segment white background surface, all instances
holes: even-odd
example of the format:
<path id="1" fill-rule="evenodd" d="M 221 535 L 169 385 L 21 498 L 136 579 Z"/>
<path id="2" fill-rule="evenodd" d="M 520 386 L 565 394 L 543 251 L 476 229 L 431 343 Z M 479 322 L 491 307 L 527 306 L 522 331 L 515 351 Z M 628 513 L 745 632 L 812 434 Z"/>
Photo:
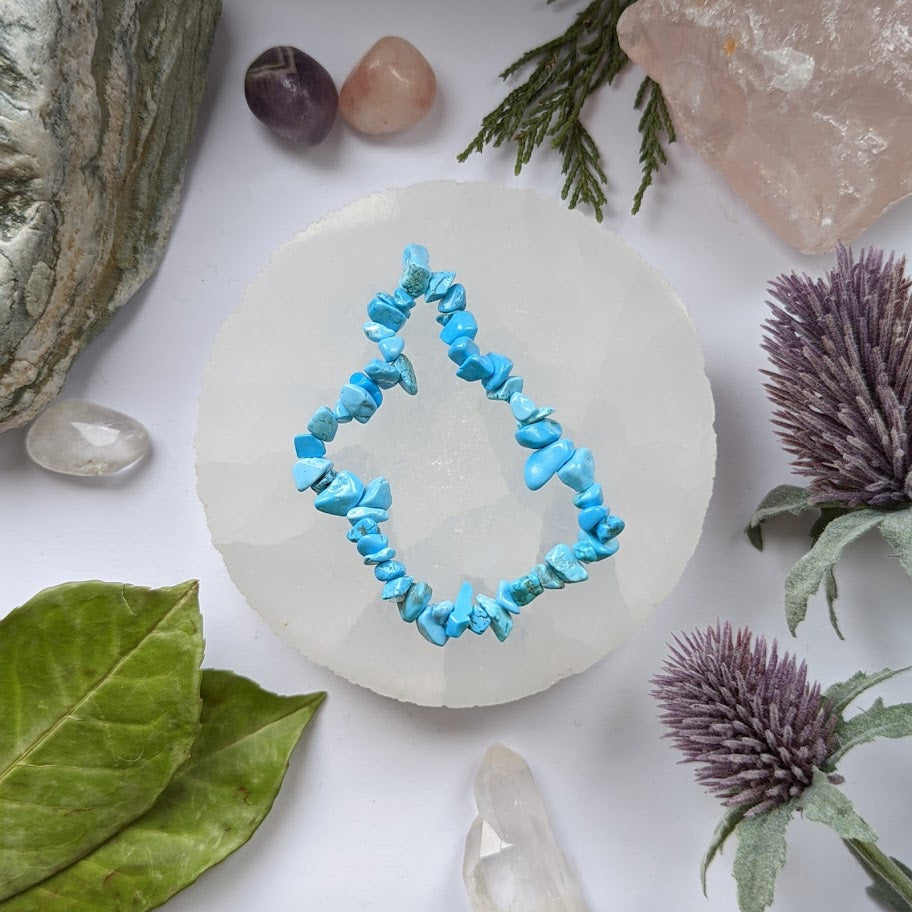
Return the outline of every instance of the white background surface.
<path id="1" fill-rule="evenodd" d="M 817 600 L 796 641 L 788 637 L 781 605 L 782 579 L 805 545 L 803 522 L 779 524 L 762 556 L 751 550 L 740 531 L 768 487 L 791 480 L 788 465 L 771 431 L 758 371 L 765 282 L 783 269 L 823 270 L 830 259 L 803 257 L 776 241 L 689 149 L 678 145 L 639 217 L 626 215 L 637 178 L 634 94 L 639 79 L 632 70 L 587 109 L 588 121 L 604 152 L 612 186 L 607 224 L 663 272 L 687 305 L 703 340 L 717 407 L 718 477 L 701 544 L 679 587 L 642 631 L 593 669 L 530 699 L 487 710 L 424 710 L 380 698 L 309 664 L 275 637 L 235 591 L 209 538 L 195 490 L 192 446 L 200 378 L 214 335 L 271 252 L 309 222 L 367 192 L 426 179 L 457 177 L 512 181 L 510 153 L 489 152 L 459 167 L 454 158 L 504 91 L 494 74 L 523 51 L 563 29 L 577 6 L 522 0 L 445 4 L 227 0 L 214 51 L 210 85 L 171 243 L 159 273 L 78 361 L 64 392 L 126 411 L 146 423 L 155 441 L 153 459 L 132 476 L 104 484 L 53 476 L 27 463 L 20 430 L 0 436 L 3 518 L 0 565 L 4 611 L 52 583 L 94 577 L 156 586 L 199 577 L 209 665 L 235 669 L 280 692 L 328 689 L 330 697 L 299 748 L 274 810 L 250 844 L 169 904 L 173 912 L 336 910 L 465 912 L 467 905 L 460 874 L 464 834 L 474 814 L 469 784 L 487 744 L 500 739 L 528 757 L 564 847 L 577 863 L 591 910 L 733 910 L 730 851 L 710 871 L 708 901 L 700 894 L 697 864 L 720 811 L 660 738 L 648 686 L 672 633 L 726 617 L 787 641 L 825 684 L 863 668 L 906 665 L 912 652 L 911 584 L 876 537 L 852 548 L 839 567 L 844 644 L 836 639 Z M 268 45 L 291 42 L 316 56 L 340 82 L 371 42 L 389 32 L 409 38 L 425 53 L 438 74 L 441 97 L 427 121 L 399 137 L 371 139 L 355 135 L 340 122 L 318 150 L 292 150 L 268 135 L 247 112 L 241 87 L 246 64 Z M 864 877 L 832 834 L 808 821 L 791 825 L 789 862 L 778 883 L 775 910 L 864 910 Z M 846 792 L 880 833 L 883 847 L 909 861 L 912 744 L 883 742 L 855 750 L 843 765 Z M 910 236 L 912 207 L 906 202 L 888 214 L 860 240 L 900 249 Z M 555 195 L 561 183 L 554 160 L 530 167 L 518 183 Z M 912 680 L 899 678 L 881 691 L 892 700 L 909 699 Z"/>

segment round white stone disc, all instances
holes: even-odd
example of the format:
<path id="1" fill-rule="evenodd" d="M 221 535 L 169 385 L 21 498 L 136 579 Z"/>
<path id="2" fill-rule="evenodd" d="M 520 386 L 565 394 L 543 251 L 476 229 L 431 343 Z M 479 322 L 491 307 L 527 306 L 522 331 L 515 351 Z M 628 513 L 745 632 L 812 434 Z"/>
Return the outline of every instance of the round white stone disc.
<path id="1" fill-rule="evenodd" d="M 676 295 L 656 271 L 595 221 L 536 194 L 483 183 L 433 182 L 367 196 L 311 226 L 278 250 L 219 333 L 203 383 L 197 436 L 198 486 L 213 537 L 238 588 L 277 633 L 313 661 L 381 694 L 425 705 L 461 707 L 502 703 L 531 694 L 592 665 L 641 625 L 678 580 L 699 538 L 714 474 L 713 403 L 695 330 Z M 617 556 L 589 566 L 589 581 L 545 593 L 522 611 L 507 642 L 469 632 L 438 649 L 400 619 L 395 602 L 380 601 L 381 586 L 346 538 L 347 520 L 315 511 L 312 492 L 297 493 L 292 480 L 293 440 L 319 405 L 334 405 L 340 386 L 378 352 L 361 331 L 371 295 L 396 288 L 402 248 L 410 242 L 427 246 L 435 270 L 455 270 L 479 324 L 478 344 L 511 357 L 531 399 L 554 407 L 566 437 L 591 449 L 607 502 L 627 523 Z M 453 599 L 463 579 L 485 594 L 531 569 L 558 542 L 574 543 L 577 533 L 573 491 L 556 479 L 534 493 L 522 481 L 526 451 L 513 440 L 515 425 L 507 403 L 487 400 L 480 384 L 460 381 L 439 337 L 435 305 L 420 300 L 402 334 L 418 377 L 418 397 L 393 387 L 367 425 L 343 424 L 327 450 L 337 469 L 350 469 L 366 481 L 381 474 L 391 481 L 394 503 L 384 531 L 411 575 L 432 585 L 434 600 Z"/>

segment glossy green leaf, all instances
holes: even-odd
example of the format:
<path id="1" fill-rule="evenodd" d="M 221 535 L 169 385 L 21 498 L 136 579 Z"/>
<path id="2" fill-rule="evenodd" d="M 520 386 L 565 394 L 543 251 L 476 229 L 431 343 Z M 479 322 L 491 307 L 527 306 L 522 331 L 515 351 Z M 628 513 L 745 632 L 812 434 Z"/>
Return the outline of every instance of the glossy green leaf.
<path id="1" fill-rule="evenodd" d="M 877 838 L 875 832 L 857 813 L 850 799 L 835 785 L 831 783 L 827 775 L 819 770 L 815 770 L 812 783 L 800 796 L 797 801 L 803 813 L 807 818 L 828 826 L 844 839 L 860 840 L 874 843 Z"/>
<path id="2" fill-rule="evenodd" d="M 895 739 L 912 736 L 912 703 L 885 705 L 879 697 L 870 708 L 859 713 L 847 720 L 840 719 L 837 723 L 836 734 L 839 747 L 828 759 L 834 766 L 851 749 L 860 744 L 872 741 L 880 737 Z"/>
<path id="3" fill-rule="evenodd" d="M 190 757 L 150 811 L 76 864 L 0 905 L 0 912 L 140 912 L 154 908 L 197 879 L 201 873 L 244 844 L 269 812 L 287 769 L 289 755 L 326 694 L 284 697 L 268 693 L 249 680 L 225 671 L 204 670 L 202 680 L 202 727 Z"/>
<path id="4" fill-rule="evenodd" d="M 746 814 L 748 807 L 735 807 L 727 809 L 723 817 L 716 827 L 701 864 L 700 875 L 703 894 L 707 895 L 707 886 L 706 877 L 708 869 L 716 854 L 720 852 L 725 842 Z"/>
<path id="5" fill-rule="evenodd" d="M 793 804 L 789 803 L 765 812 L 744 818 L 736 827 L 738 845 L 733 866 L 733 875 L 737 883 L 737 894 L 740 912 L 761 912 L 773 903 L 775 880 L 786 859 L 786 828 L 795 809 Z"/>
<path id="6" fill-rule="evenodd" d="M 808 501 L 808 493 L 806 489 L 791 485 L 781 485 L 774 488 L 766 495 L 758 506 L 745 530 L 747 537 L 757 550 L 763 550 L 762 523 L 772 518 L 789 513 L 797 516 L 815 507 Z"/>
<path id="7" fill-rule="evenodd" d="M 198 730 L 200 666 L 203 646 L 195 581 L 160 591 L 99 582 L 71 583 L 43 591 L 0 623 L 0 899 L 13 895 L 78 859 L 149 809 L 186 758 Z"/>
<path id="8" fill-rule="evenodd" d="M 885 668 L 880 671 L 870 674 L 862 672 L 857 672 L 845 681 L 833 684 L 823 694 L 834 713 L 840 714 L 860 695 L 872 687 L 912 668 L 912 665 L 901 669 L 893 669 Z"/>

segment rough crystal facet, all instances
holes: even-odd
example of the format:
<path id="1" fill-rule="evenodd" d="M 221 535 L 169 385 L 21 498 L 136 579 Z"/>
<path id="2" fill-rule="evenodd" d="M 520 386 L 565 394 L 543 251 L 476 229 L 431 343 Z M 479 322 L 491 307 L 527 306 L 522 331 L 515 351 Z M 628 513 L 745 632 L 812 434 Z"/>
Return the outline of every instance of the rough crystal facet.
<path id="1" fill-rule="evenodd" d="M 476 777 L 474 790 L 478 813 L 467 835 L 463 870 L 465 884 L 474 912 L 586 912 L 586 906 L 574 871 L 554 839 L 544 805 L 528 766 L 521 756 L 501 744 L 494 744 L 486 752 Z"/>
<path id="2" fill-rule="evenodd" d="M 617 27 L 621 47 L 661 85 L 678 131 L 782 239 L 807 253 L 822 253 L 856 237 L 888 207 L 912 191 L 912 51 L 908 0 L 884 0 L 875 4 L 829 0 L 808 0 L 802 3 L 764 0 L 639 0 L 624 12 Z"/>

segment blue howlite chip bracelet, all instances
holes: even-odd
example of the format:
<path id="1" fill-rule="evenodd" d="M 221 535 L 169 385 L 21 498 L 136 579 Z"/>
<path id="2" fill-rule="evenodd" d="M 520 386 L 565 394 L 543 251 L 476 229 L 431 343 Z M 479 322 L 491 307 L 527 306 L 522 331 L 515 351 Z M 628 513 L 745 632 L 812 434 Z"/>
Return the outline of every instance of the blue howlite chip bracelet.
<path id="1" fill-rule="evenodd" d="M 496 352 L 482 353 L 475 341 L 479 327 L 473 314 L 466 309 L 466 289 L 455 281 L 455 272 L 431 272 L 427 248 L 412 243 L 404 249 L 401 282 L 392 294 L 378 293 L 368 302 L 364 334 L 378 346 L 379 356 L 349 377 L 333 407 L 321 406 L 306 424 L 307 433 L 294 437 L 295 462 L 292 473 L 298 490 L 312 489 L 316 494 L 314 506 L 325 513 L 346 517 L 351 525 L 346 536 L 382 585 L 381 599 L 396 601 L 403 621 L 415 623 L 421 635 L 438 647 L 470 630 L 479 635 L 489 628 L 503 642 L 513 627 L 513 616 L 547 589 L 557 589 L 589 578 L 584 564 L 597 562 L 616 553 L 624 522 L 604 504 L 601 486 L 595 482 L 593 453 L 565 438 L 551 407 L 541 407 L 523 394 L 523 378 L 512 374 L 513 361 Z M 539 490 L 555 476 L 574 491 L 573 503 L 578 511 L 579 538 L 572 546 L 559 542 L 526 574 L 514 580 L 500 580 L 495 597 L 473 592 L 471 583 L 463 582 L 454 601 L 433 602 L 431 586 L 410 576 L 379 526 L 388 520 L 393 497 L 388 479 L 379 476 L 366 484 L 350 471 L 336 471 L 326 455 L 326 444 L 333 440 L 340 424 L 354 420 L 366 424 L 383 403 L 383 391 L 400 385 L 410 396 L 418 393 L 417 379 L 398 332 L 405 325 L 419 296 L 437 304 L 440 336 L 461 380 L 481 382 L 489 399 L 507 402 L 517 425 L 515 437 L 519 445 L 529 450 L 523 477 L 529 490 Z"/>

